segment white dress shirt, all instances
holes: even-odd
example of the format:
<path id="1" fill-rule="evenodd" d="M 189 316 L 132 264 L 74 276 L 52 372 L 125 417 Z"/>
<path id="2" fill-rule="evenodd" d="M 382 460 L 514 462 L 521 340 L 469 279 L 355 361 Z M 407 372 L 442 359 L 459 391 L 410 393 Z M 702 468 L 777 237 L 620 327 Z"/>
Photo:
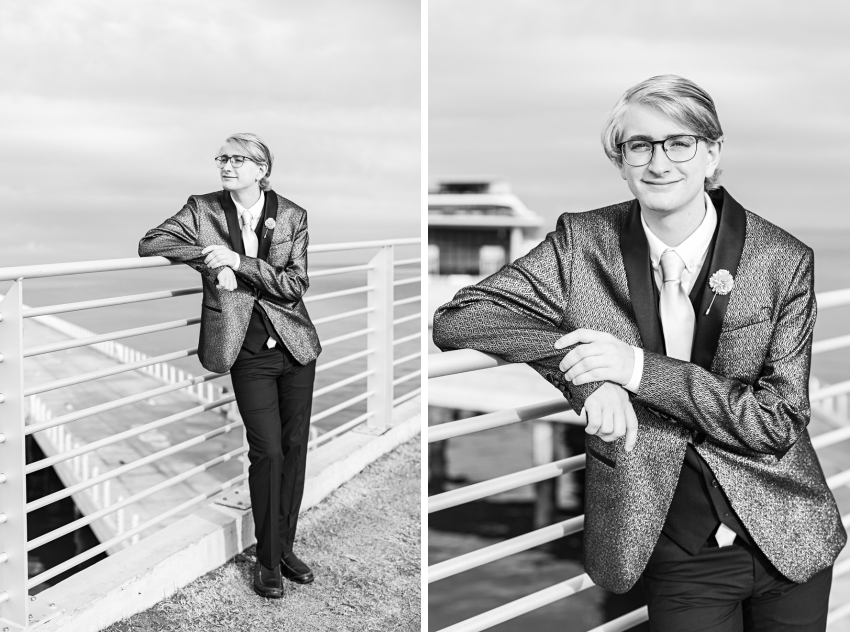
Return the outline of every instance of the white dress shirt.
<path id="1" fill-rule="evenodd" d="M 717 213 L 707 193 L 704 193 L 706 213 L 702 221 L 695 231 L 676 247 L 670 247 L 654 234 L 645 221 L 641 212 L 641 221 L 648 243 L 655 284 L 660 289 L 663 283 L 662 272 L 660 263 L 661 255 L 667 250 L 673 250 L 681 257 L 685 264 L 685 268 L 682 273 L 682 286 L 686 294 L 690 293 L 694 283 L 701 271 L 714 233 L 717 225 Z M 634 366 L 631 378 L 624 388 L 634 393 L 638 392 L 643 370 L 643 350 L 634 346 Z"/>
<path id="2" fill-rule="evenodd" d="M 258 222 L 263 213 L 265 198 L 265 192 L 261 190 L 259 198 L 256 203 L 247 209 L 240 204 L 231 193 L 231 198 L 237 210 L 237 214 L 239 218 L 240 226 L 242 225 L 242 216 L 244 212 L 248 212 L 251 217 L 251 230 L 255 230 Z M 238 260 L 234 271 L 238 269 L 239 265 L 239 261 Z"/>
<path id="3" fill-rule="evenodd" d="M 265 198 L 265 192 L 261 190 L 259 198 L 256 203 L 249 208 L 244 207 L 235 199 L 231 192 L 231 197 L 236 207 L 240 222 L 242 225 L 242 217 L 243 213 L 249 213 L 251 217 L 251 230 L 255 230 L 258 222 L 263 213 Z M 272 348 L 276 345 L 276 341 L 270 336 L 266 342 L 266 348 Z M 239 261 L 234 270 L 239 268 Z"/>

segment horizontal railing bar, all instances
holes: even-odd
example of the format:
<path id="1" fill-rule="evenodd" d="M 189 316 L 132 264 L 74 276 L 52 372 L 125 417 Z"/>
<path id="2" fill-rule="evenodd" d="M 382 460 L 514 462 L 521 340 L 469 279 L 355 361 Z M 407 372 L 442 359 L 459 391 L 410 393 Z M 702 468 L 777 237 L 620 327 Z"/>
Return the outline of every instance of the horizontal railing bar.
<path id="1" fill-rule="evenodd" d="M 422 334 L 421 331 L 417 331 L 416 333 L 400 338 L 393 340 L 393 344 L 394 346 L 402 344 L 409 341 L 415 340 L 416 338 L 420 338 Z"/>
<path id="2" fill-rule="evenodd" d="M 587 589 L 596 585 L 586 573 L 582 575 L 560 583 L 481 614 L 443 629 L 439 632 L 479 632 L 519 616 L 540 608 Z"/>
<path id="3" fill-rule="evenodd" d="M 317 319 L 312 321 L 314 325 L 318 325 L 340 320 L 358 315 L 365 314 L 375 311 L 375 307 L 366 307 Z"/>
<path id="4" fill-rule="evenodd" d="M 224 483 L 220 484 L 208 491 L 198 495 L 165 512 L 86 551 L 30 579 L 27 584 L 28 590 L 116 545 L 173 516 L 238 484 L 247 479 L 247 474 L 243 473 Z"/>
<path id="5" fill-rule="evenodd" d="M 29 475 L 35 472 L 82 455 L 144 433 L 210 410 L 218 407 L 225 403 L 223 399 L 196 406 L 172 415 L 130 429 L 78 447 L 28 464 L 25 468 L 25 474 Z"/>
<path id="6" fill-rule="evenodd" d="M 416 258 L 412 258 L 395 260 L 393 263 L 394 266 L 400 266 L 404 265 L 417 264 L 423 262 L 421 257 Z"/>
<path id="7" fill-rule="evenodd" d="M 219 464 L 230 460 L 248 451 L 248 446 L 239 447 L 158 484 L 143 490 L 123 500 L 105 507 L 91 514 L 86 515 L 72 522 L 39 537 L 27 542 L 27 551 L 31 551 L 62 536 L 72 532 L 118 510 L 163 490 L 171 487 L 199 473 L 206 471 Z"/>
<path id="8" fill-rule="evenodd" d="M 359 425 L 374 415 L 375 411 L 369 411 L 354 418 L 331 430 L 326 433 L 321 435 L 312 441 L 308 442 L 308 446 L 315 446 Z"/>
<path id="9" fill-rule="evenodd" d="M 174 266 L 181 265 L 181 262 L 173 261 L 161 256 L 139 257 L 47 264 L 43 264 L 0 268 L 0 281 L 9 281 L 24 278 L 28 279 L 61 276 L 90 273 Z M 421 238 L 403 238 L 398 239 L 313 245 L 308 247 L 307 253 L 319 253 L 374 248 L 397 245 L 413 245 L 421 243 Z"/>
<path id="10" fill-rule="evenodd" d="M 363 293 L 374 290 L 374 286 L 369 285 L 365 286 L 360 286 L 353 288 L 325 293 L 312 296 L 303 299 L 304 303 L 314 302 L 324 300 L 346 296 L 361 293 Z"/>
<path id="11" fill-rule="evenodd" d="M 648 609 L 646 605 L 594 628 L 587 632 L 624 632 L 631 629 L 637 625 L 648 620 Z"/>
<path id="12" fill-rule="evenodd" d="M 30 387 L 24 390 L 24 396 L 34 395 L 85 382 L 90 381 L 157 364 L 197 354 L 197 347 L 183 350 L 130 363 L 126 363 L 100 370 L 54 381 Z"/>
<path id="13" fill-rule="evenodd" d="M 850 483 L 850 470 L 845 470 L 833 475 L 826 478 L 826 482 L 829 489 L 833 490 L 839 487 L 841 487 Z"/>
<path id="14" fill-rule="evenodd" d="M 133 257 L 127 258 L 76 262 L 31 265 L 0 268 L 0 281 L 9 281 L 23 278 L 28 279 L 63 276 L 78 274 L 164 267 L 181 264 L 177 262 L 173 262 L 163 257 L 147 257 L 143 258 Z"/>
<path id="15" fill-rule="evenodd" d="M 332 361 L 327 362 L 317 367 L 316 372 L 317 374 L 333 367 L 338 366 L 374 353 L 374 349 L 367 349 L 337 359 Z"/>
<path id="16" fill-rule="evenodd" d="M 393 282 L 393 286 L 395 287 L 404 285 L 417 283 L 421 282 L 421 277 L 413 277 L 411 278 L 395 280 Z"/>
<path id="17" fill-rule="evenodd" d="M 817 293 L 816 296 L 817 305 L 818 309 L 822 309 L 850 304 L 850 288 L 845 289 L 836 290 Z"/>
<path id="18" fill-rule="evenodd" d="M 826 432 L 811 438 L 812 445 L 815 449 L 819 449 L 830 446 L 845 440 L 850 439 L 850 426 L 828 431 Z"/>
<path id="19" fill-rule="evenodd" d="M 435 582 L 471 569 L 556 540 L 582 530 L 585 516 L 581 515 L 507 540 L 448 560 L 428 567 L 428 583 Z"/>
<path id="20" fill-rule="evenodd" d="M 404 356 L 393 361 L 392 366 L 396 366 L 421 357 L 422 355 L 421 351 Z"/>
<path id="21" fill-rule="evenodd" d="M 850 347 L 850 335 L 846 335 L 813 342 L 811 352 L 813 355 L 817 354 Z"/>
<path id="22" fill-rule="evenodd" d="M 511 363 L 495 355 L 470 349 L 464 349 L 440 353 L 430 354 L 428 362 L 428 378 L 433 378 L 486 369 L 506 365 Z"/>
<path id="23" fill-rule="evenodd" d="M 317 390 L 313 392 L 313 399 L 343 387 L 356 381 L 364 379 L 376 372 L 372 369 L 348 377 Z"/>
<path id="24" fill-rule="evenodd" d="M 415 320 L 419 320 L 421 317 L 421 311 L 413 314 L 395 319 L 393 321 L 393 325 L 397 325 L 403 323 Z"/>
<path id="25" fill-rule="evenodd" d="M 226 425 L 160 451 L 153 453 L 142 458 L 105 473 L 26 504 L 25 508 L 28 513 L 106 481 L 173 454 L 228 432 L 234 428 L 243 424 L 240 420 Z M 225 403 L 236 400 L 233 395 L 218 401 Z"/>
<path id="26" fill-rule="evenodd" d="M 410 297 L 393 301 L 393 306 L 399 306 L 413 303 L 421 301 L 421 294 L 416 296 Z"/>
<path id="27" fill-rule="evenodd" d="M 125 338 L 194 325 L 200 323 L 201 317 L 194 317 L 164 323 L 119 331 L 94 336 L 55 343 L 24 349 L 23 356 L 25 358 L 48 353 L 86 346 L 102 342 L 107 342 Z"/>
<path id="28" fill-rule="evenodd" d="M 360 242 L 351 242 L 311 246 L 307 249 L 309 253 L 317 253 L 330 252 L 342 250 L 350 250 L 374 248 L 397 245 L 401 246 L 406 245 L 413 245 L 421 243 L 421 238 L 399 238 L 401 239 L 379 240 Z"/>
<path id="29" fill-rule="evenodd" d="M 220 374 L 208 373 L 178 382 L 142 392 L 129 396 L 111 401 L 54 418 L 42 423 L 26 425 L 24 431 L 25 435 L 30 435 L 57 426 L 115 409 L 153 397 L 183 389 L 193 385 L 226 376 L 229 372 Z"/>
<path id="30" fill-rule="evenodd" d="M 470 418 L 429 427 L 427 442 L 431 443 L 521 422 L 534 420 L 555 413 L 571 410 L 570 403 L 563 399 L 554 399 L 534 404 L 477 416 Z"/>
<path id="31" fill-rule="evenodd" d="M 174 297 L 197 294 L 202 293 L 203 287 L 194 287 L 132 295 L 49 306 L 25 308 L 23 312 L 23 318 L 28 318 L 111 306 L 127 304 Z"/>
<path id="32" fill-rule="evenodd" d="M 409 400 L 412 399 L 421 393 L 421 387 L 417 387 L 417 388 L 394 399 L 393 402 L 393 406 L 396 406 Z"/>
<path id="33" fill-rule="evenodd" d="M 321 341 L 322 347 L 327 347 L 340 342 L 369 334 L 374 332 L 374 328 L 367 328 L 359 330 Z"/>
<path id="34" fill-rule="evenodd" d="M 433 496 L 428 499 L 428 513 L 439 511 L 477 500 L 531 484 L 555 478 L 567 473 L 585 468 L 585 453 L 575 456 L 516 472 Z"/>
<path id="35" fill-rule="evenodd" d="M 393 380 L 392 383 L 393 386 L 412 380 L 416 377 L 421 375 L 422 371 L 420 370 L 415 370 L 413 371 Z"/>
<path id="36" fill-rule="evenodd" d="M 360 265 L 356 265 L 315 271 L 309 273 L 310 278 L 313 279 L 321 277 L 360 271 L 366 271 L 374 269 L 375 266 L 371 264 L 364 264 Z"/>
<path id="37" fill-rule="evenodd" d="M 331 415 L 366 399 L 374 394 L 374 391 L 367 391 L 320 412 L 315 415 L 311 416 L 310 421 L 311 424 L 321 420 Z"/>
<path id="38" fill-rule="evenodd" d="M 809 398 L 810 402 L 816 401 L 824 399 L 849 392 L 850 392 L 850 380 L 847 380 L 824 387 L 818 389 L 810 394 Z"/>

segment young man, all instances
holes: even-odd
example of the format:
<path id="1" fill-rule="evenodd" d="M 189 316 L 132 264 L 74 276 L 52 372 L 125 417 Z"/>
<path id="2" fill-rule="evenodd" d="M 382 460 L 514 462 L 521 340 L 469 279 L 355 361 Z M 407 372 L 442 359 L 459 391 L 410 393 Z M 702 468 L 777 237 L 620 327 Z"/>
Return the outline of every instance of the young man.
<path id="1" fill-rule="evenodd" d="M 603 132 L 603 146 L 637 199 L 586 213 L 561 215 L 556 230 L 528 254 L 474 286 L 465 288 L 434 314 L 434 341 L 441 349 L 474 348 L 528 364 L 560 388 L 578 413 L 585 409 L 588 418 L 585 538 L 585 569 L 595 582 L 615 592 L 626 592 L 643 576 L 652 630 L 825 630 L 832 566 L 847 537 L 806 430 L 810 415 L 808 392 L 812 334 L 816 316 L 812 250 L 777 227 L 741 207 L 717 182 L 723 135 L 712 98 L 693 82 L 670 75 L 650 78 L 628 90 L 613 110 Z"/>

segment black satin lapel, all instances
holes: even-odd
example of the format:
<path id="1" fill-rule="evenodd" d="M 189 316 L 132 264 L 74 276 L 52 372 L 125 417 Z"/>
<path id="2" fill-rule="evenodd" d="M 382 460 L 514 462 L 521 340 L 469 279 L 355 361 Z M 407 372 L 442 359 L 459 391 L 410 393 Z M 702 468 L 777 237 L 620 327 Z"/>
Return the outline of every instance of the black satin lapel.
<path id="1" fill-rule="evenodd" d="M 643 348 L 660 354 L 664 354 L 664 342 L 659 320 L 658 307 L 653 287 L 654 283 L 649 253 L 649 248 L 640 218 L 640 203 L 633 201 L 627 214 L 620 233 L 620 246 L 628 282 L 629 293 L 643 344 Z"/>
<path id="2" fill-rule="evenodd" d="M 278 211 L 278 203 L 277 196 L 271 189 L 265 192 L 265 200 L 263 216 L 260 224 L 258 227 L 261 231 L 259 237 L 258 258 L 262 260 L 266 260 L 269 252 L 273 234 L 275 229 L 269 229 L 265 226 L 265 222 L 270 218 L 276 222 Z"/>
<path id="3" fill-rule="evenodd" d="M 708 278 L 719 270 L 725 269 L 735 278 L 744 245 L 746 230 L 746 216 L 743 208 L 721 187 L 719 195 L 711 197 L 719 216 L 717 236 L 712 258 L 709 265 Z M 704 291 L 700 308 L 696 315 L 695 332 L 691 361 L 709 371 L 717 349 L 719 337 L 731 294 L 724 295 L 716 294 L 707 286 Z"/>
<path id="4" fill-rule="evenodd" d="M 234 251 L 242 255 L 246 254 L 245 253 L 237 210 L 229 192 L 225 190 L 222 193 L 221 203 L 224 210 L 227 222 L 230 241 Z"/>

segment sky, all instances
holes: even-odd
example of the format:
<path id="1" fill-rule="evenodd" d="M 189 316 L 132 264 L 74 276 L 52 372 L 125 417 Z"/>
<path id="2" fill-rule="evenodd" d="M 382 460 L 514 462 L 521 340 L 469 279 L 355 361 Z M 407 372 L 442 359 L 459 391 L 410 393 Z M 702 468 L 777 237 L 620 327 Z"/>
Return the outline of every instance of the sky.
<path id="1" fill-rule="evenodd" d="M 308 209 L 311 244 L 420 235 L 420 6 L 416 0 L 239 1 L 205 0 L 111 2 L 107 0 L 41 1 L 12 0 L 0 4 L 0 196 L 0 266 L 136 256 L 138 240 L 144 233 L 181 209 L 189 196 L 221 189 L 213 159 L 228 134 L 248 131 L 261 135 L 276 156 L 270 180 L 275 191 Z"/>
<path id="2" fill-rule="evenodd" d="M 713 96 L 726 138 L 721 161 L 722 183 L 742 205 L 789 230 L 850 229 L 846 191 L 850 143 L 850 4 L 818 0 L 804 2 L 648 0 L 638 3 L 607 0 L 583 2 L 500 0 L 429 0 L 429 175 L 493 175 L 508 177 L 518 195 L 545 218 L 548 232 L 561 212 L 589 210 L 632 198 L 628 188 L 602 151 L 599 134 L 608 112 L 627 88 L 651 76 L 672 73 L 692 79 Z"/>

